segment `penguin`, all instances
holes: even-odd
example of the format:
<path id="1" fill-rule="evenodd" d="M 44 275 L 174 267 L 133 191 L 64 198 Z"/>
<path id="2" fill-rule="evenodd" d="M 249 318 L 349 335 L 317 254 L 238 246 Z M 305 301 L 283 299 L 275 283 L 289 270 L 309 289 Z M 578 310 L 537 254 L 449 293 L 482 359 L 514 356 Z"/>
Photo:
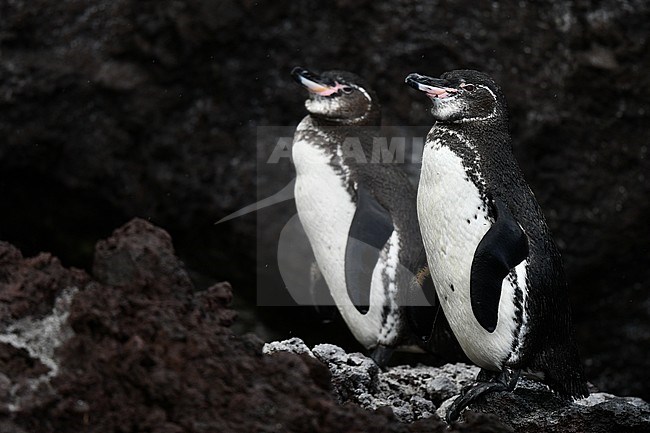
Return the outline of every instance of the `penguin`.
<path id="1" fill-rule="evenodd" d="M 417 213 L 433 283 L 447 320 L 467 357 L 481 369 L 476 381 L 464 389 L 447 411 L 448 423 L 458 418 L 462 410 L 480 396 L 490 392 L 513 390 L 521 373 L 529 374 L 541 380 L 561 396 L 574 399 L 588 396 L 588 391 L 573 331 L 566 282 L 559 252 L 533 193 L 527 184 L 512 151 L 506 99 L 498 85 L 486 73 L 470 70 L 455 70 L 434 78 L 414 73 L 406 76 L 406 83 L 430 97 L 435 122 L 426 139 L 417 194 Z"/>
<path id="2" fill-rule="evenodd" d="M 319 75 L 297 66 L 292 72 L 294 79 L 309 91 L 305 104 L 308 114 L 296 128 L 291 155 L 296 169 L 295 200 L 298 216 L 311 245 L 318 266 L 339 312 L 353 335 L 367 349 L 372 350 L 372 357 L 379 366 L 384 367 L 396 347 L 414 345 L 412 328 L 407 324 L 409 315 L 402 306 L 413 298 L 413 282 L 416 274 L 426 259 L 417 221 L 416 192 L 404 171 L 394 163 L 372 160 L 372 144 L 380 123 L 380 106 L 376 95 L 359 76 L 343 71 L 328 71 Z M 435 307 L 435 300 L 428 300 L 426 304 L 412 307 L 411 312 Z"/>

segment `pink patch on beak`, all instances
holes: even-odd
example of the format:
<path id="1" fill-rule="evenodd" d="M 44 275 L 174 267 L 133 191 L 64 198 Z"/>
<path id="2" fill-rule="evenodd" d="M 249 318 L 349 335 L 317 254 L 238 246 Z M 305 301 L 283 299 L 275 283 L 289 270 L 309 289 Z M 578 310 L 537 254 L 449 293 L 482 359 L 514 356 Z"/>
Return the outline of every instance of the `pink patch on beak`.
<path id="1" fill-rule="evenodd" d="M 333 94 L 339 91 L 343 86 L 337 82 L 335 82 L 335 85 L 330 87 L 331 86 L 322 86 L 323 90 L 317 91 L 312 91 L 315 93 L 321 96 L 328 96 Z"/>
<path id="2" fill-rule="evenodd" d="M 318 83 L 307 78 L 301 76 L 300 79 L 301 84 L 307 88 L 309 92 L 322 96 L 328 96 L 334 94 L 344 86 L 335 81 L 334 86 L 329 86 Z"/>
<path id="3" fill-rule="evenodd" d="M 429 97 L 434 98 L 443 99 L 453 95 L 458 91 L 456 89 L 448 88 L 440 88 L 431 86 L 421 85 L 422 88 Z"/>

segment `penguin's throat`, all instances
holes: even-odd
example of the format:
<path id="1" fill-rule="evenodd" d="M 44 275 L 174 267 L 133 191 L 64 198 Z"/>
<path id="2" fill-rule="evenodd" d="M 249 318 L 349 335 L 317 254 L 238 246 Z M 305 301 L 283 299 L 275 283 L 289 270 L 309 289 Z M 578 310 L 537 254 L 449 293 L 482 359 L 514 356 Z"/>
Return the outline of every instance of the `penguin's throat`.
<path id="1" fill-rule="evenodd" d="M 325 98 L 318 98 L 316 99 L 308 99 L 305 104 L 309 113 L 318 125 L 327 126 L 377 126 L 380 122 L 379 117 L 379 113 L 368 104 L 364 112 L 355 116 L 346 116 L 338 114 L 344 110 L 340 106 L 336 106 Z"/>

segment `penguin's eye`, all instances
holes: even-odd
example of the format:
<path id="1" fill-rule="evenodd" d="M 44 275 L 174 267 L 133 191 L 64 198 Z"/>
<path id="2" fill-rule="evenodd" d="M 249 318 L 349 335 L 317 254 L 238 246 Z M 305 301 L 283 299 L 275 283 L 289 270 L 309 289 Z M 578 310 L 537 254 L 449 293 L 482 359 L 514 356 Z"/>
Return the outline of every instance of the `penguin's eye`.
<path id="1" fill-rule="evenodd" d="M 345 86 L 340 89 L 344 92 L 342 93 L 348 94 L 352 93 L 353 89 L 354 88 L 347 86 Z"/>
<path id="2" fill-rule="evenodd" d="M 464 90 L 471 92 L 475 90 L 475 86 L 472 84 L 466 84 L 462 86 Z"/>

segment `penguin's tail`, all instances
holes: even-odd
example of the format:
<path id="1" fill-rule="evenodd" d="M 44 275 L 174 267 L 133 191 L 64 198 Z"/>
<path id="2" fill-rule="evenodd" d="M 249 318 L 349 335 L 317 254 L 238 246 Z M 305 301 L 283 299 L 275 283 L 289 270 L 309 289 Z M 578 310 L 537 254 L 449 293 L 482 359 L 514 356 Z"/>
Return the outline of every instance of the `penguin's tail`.
<path id="1" fill-rule="evenodd" d="M 547 384 L 550 388 L 561 396 L 566 398 L 577 399 L 587 397 L 589 393 L 582 363 L 577 348 L 571 340 L 569 344 L 549 348 L 544 351 L 538 359 L 534 368 L 544 373 L 544 377 L 543 382 Z"/>

